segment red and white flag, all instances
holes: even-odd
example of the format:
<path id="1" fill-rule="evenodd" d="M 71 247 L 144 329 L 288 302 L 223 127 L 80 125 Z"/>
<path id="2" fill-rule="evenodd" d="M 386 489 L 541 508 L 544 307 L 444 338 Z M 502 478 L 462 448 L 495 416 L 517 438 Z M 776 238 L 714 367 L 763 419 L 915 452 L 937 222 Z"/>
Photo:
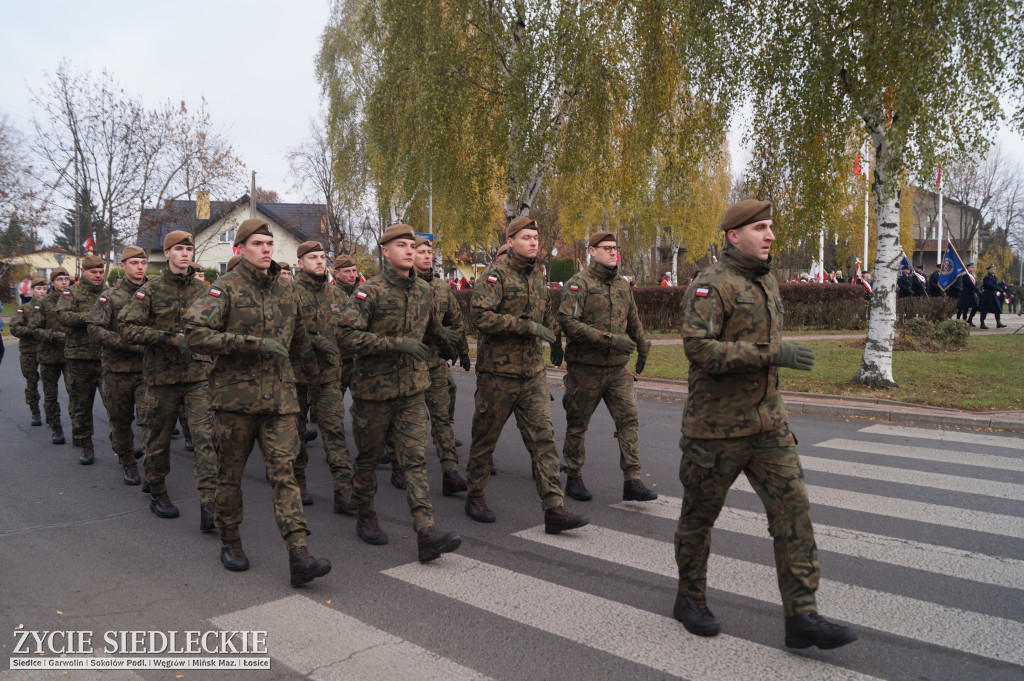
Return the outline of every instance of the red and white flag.
<path id="1" fill-rule="evenodd" d="M 88 252 L 92 253 L 94 249 L 95 245 L 95 241 L 93 239 L 90 235 L 82 245 L 84 249 Z"/>

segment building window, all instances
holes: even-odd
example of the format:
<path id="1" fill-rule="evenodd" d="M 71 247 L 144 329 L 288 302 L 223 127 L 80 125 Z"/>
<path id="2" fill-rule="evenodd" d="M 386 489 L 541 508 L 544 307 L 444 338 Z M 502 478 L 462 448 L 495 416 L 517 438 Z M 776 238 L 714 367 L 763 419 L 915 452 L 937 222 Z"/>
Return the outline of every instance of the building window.
<path id="1" fill-rule="evenodd" d="M 220 243 L 233 244 L 235 236 L 235 229 L 229 229 L 221 234 L 219 240 Z"/>
<path id="2" fill-rule="evenodd" d="M 227 271 L 227 264 L 226 262 L 223 262 L 219 263 L 219 272 L 224 275 Z"/>

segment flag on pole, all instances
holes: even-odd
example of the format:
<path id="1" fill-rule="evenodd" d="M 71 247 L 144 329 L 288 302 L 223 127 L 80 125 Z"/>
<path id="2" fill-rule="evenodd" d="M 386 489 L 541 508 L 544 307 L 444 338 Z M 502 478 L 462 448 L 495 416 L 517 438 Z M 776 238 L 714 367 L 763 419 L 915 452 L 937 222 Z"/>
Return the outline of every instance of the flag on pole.
<path id="1" fill-rule="evenodd" d="M 951 243 L 948 243 L 945 252 L 938 281 L 939 287 L 944 291 L 949 287 L 963 274 L 970 275 L 957 252 Z"/>
<path id="2" fill-rule="evenodd" d="M 95 242 L 92 236 L 89 236 L 86 240 L 82 245 L 84 249 L 88 252 L 92 253 L 95 246 Z"/>
<path id="3" fill-rule="evenodd" d="M 824 271 L 820 264 L 816 261 L 812 261 L 809 273 L 809 278 L 820 283 L 824 281 Z"/>
<path id="4" fill-rule="evenodd" d="M 937 167 L 937 182 L 936 186 L 941 189 L 942 185 L 941 178 L 941 167 Z"/>

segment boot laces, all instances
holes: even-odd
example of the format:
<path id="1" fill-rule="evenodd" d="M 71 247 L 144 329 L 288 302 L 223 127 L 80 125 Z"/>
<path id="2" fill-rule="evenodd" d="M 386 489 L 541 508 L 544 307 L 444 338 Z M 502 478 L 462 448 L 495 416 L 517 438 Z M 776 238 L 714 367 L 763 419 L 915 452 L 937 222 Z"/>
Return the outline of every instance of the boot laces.
<path id="1" fill-rule="evenodd" d="M 701 595 L 702 596 L 692 596 L 691 599 L 693 607 L 698 613 L 707 617 L 713 617 L 713 616 L 707 604 L 705 596 Z"/>

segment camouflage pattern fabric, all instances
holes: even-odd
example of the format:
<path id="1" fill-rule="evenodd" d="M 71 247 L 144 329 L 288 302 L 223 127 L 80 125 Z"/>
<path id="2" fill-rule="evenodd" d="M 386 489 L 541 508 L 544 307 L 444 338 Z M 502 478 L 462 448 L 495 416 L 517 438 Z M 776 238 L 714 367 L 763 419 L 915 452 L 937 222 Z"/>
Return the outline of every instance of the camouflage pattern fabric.
<path id="1" fill-rule="evenodd" d="M 137 285 L 124 277 L 117 285 L 106 290 L 97 299 L 87 318 L 89 336 L 93 343 L 101 345 L 104 370 L 122 373 L 142 373 L 145 346 L 127 344 L 121 336 L 118 316 L 145 282 Z"/>
<path id="2" fill-rule="evenodd" d="M 322 385 L 319 400 L 316 406 L 317 425 L 322 436 L 327 463 L 332 477 L 334 490 L 351 493 L 353 472 L 351 459 L 347 445 L 344 424 L 344 395 L 340 380 L 334 382 Z M 309 407 L 306 390 L 302 389 L 298 394 L 300 408 L 296 415 L 297 431 L 300 435 L 300 451 L 296 458 L 294 468 L 297 481 L 305 482 L 305 471 L 308 464 L 308 456 L 303 435 L 307 427 L 306 415 Z"/>
<path id="3" fill-rule="evenodd" d="M 35 303 L 34 308 L 34 314 L 26 325 L 34 337 L 41 342 L 37 350 L 37 358 L 40 364 L 64 365 L 64 355 L 65 328 L 56 316 L 56 305 L 62 293 L 54 288 Z"/>
<path id="4" fill-rule="evenodd" d="M 683 505 L 674 540 L 679 577 L 679 592 L 685 595 L 703 595 L 706 591 L 707 562 L 710 550 L 710 531 L 723 506 L 729 488 L 742 470 L 766 508 L 769 530 L 773 540 L 778 582 L 786 617 L 817 609 L 815 594 L 819 581 L 819 562 L 809 512 L 809 504 L 802 470 L 798 458 L 795 438 L 785 422 L 777 429 L 756 435 L 724 439 L 691 439 L 684 436 L 680 444 L 683 452 L 679 476 L 684 488 Z"/>
<path id="5" fill-rule="evenodd" d="M 457 386 L 451 371 L 448 369 L 447 374 L 449 402 L 449 423 L 454 425 L 455 417 L 457 390 Z"/>
<path id="6" fill-rule="evenodd" d="M 40 394 L 38 386 L 40 379 L 39 370 L 39 365 L 34 351 L 24 351 L 19 346 L 20 364 L 21 372 L 26 381 L 25 396 L 26 404 L 30 406 L 35 413 L 39 408 L 40 398 Z"/>
<path id="7" fill-rule="evenodd" d="M 45 418 L 47 425 L 53 426 L 61 423 L 61 411 L 58 399 L 58 381 L 63 374 L 65 389 L 68 385 L 68 376 L 66 364 L 59 364 L 40 364 L 40 371 L 43 389 Z"/>
<path id="8" fill-rule="evenodd" d="M 143 442 L 147 431 L 145 420 L 146 388 L 142 373 L 117 372 L 104 370 L 102 377 L 102 390 L 109 419 L 111 447 L 122 465 L 131 464 L 134 460 L 135 445 L 132 424 L 137 408 L 140 416 L 139 424 L 143 432 Z"/>
<path id="9" fill-rule="evenodd" d="M 39 409 L 39 403 L 41 398 L 38 387 L 40 379 L 37 352 L 41 343 L 33 333 L 29 326 L 29 322 L 34 315 L 38 314 L 39 306 L 38 301 L 34 300 L 17 309 L 10 322 L 10 330 L 12 335 L 19 338 L 19 360 L 22 374 L 26 381 L 25 396 L 25 401 L 34 411 Z"/>
<path id="10" fill-rule="evenodd" d="M 103 284 L 94 285 L 84 279 L 63 292 L 56 305 L 57 318 L 66 328 L 65 351 L 65 358 L 71 359 L 100 361 L 101 357 L 101 348 L 90 339 L 88 331 L 88 317 L 94 304 L 104 290 Z"/>
<path id="11" fill-rule="evenodd" d="M 562 400 L 566 415 L 566 430 L 563 448 L 563 454 L 568 476 L 579 477 L 585 461 L 584 439 L 591 417 L 603 398 L 615 424 L 620 456 L 620 466 L 625 481 L 639 479 L 641 472 L 638 437 L 638 413 L 631 370 L 624 364 L 616 366 L 598 366 L 580 363 L 569 363 L 564 380 L 565 392 Z"/>
<path id="12" fill-rule="evenodd" d="M 209 409 L 208 382 L 203 381 L 191 383 L 149 385 L 146 390 L 147 410 L 144 451 L 145 455 L 144 467 L 147 481 L 153 494 L 158 494 L 166 491 L 165 479 L 170 470 L 170 445 L 172 431 L 182 409 L 187 414 L 194 446 L 193 459 L 193 470 L 201 503 L 213 502 L 217 483 L 217 467 L 218 455 L 214 445 L 213 419 Z"/>
<path id="13" fill-rule="evenodd" d="M 97 391 L 100 387 L 102 368 L 101 361 L 97 360 L 77 359 L 67 358 L 67 368 L 66 383 L 69 399 L 69 413 L 72 429 L 73 438 L 81 440 L 91 445 L 94 432 L 93 425 L 93 408 Z"/>

